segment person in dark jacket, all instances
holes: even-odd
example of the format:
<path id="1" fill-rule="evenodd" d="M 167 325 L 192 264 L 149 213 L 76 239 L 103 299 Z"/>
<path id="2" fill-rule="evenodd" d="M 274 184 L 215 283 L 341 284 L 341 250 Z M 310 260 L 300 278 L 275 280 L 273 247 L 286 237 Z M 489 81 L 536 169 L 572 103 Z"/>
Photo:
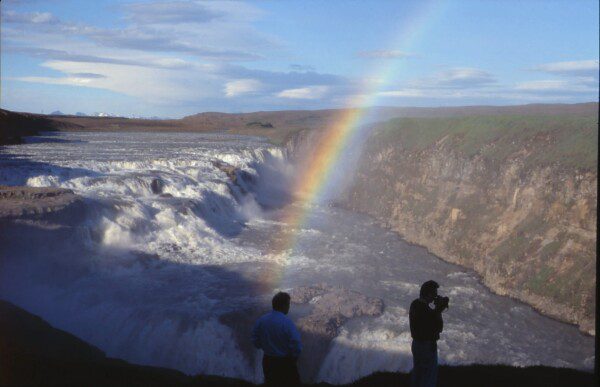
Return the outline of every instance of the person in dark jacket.
<path id="1" fill-rule="evenodd" d="M 270 386 L 300 386 L 300 380 L 296 363 L 302 349 L 299 332 L 293 322 L 286 316 L 290 307 L 290 297 L 288 293 L 280 292 L 272 298 L 272 312 L 266 314 L 257 320 L 252 331 L 252 341 L 255 347 L 264 351 L 262 363 L 265 385 Z"/>
<path id="2" fill-rule="evenodd" d="M 411 387 L 435 387 L 437 380 L 437 369 L 438 365 L 437 346 L 437 342 L 443 329 L 443 325 L 442 312 L 448 307 L 447 298 L 445 302 L 441 301 L 438 296 L 437 291 L 439 284 L 431 280 L 426 282 L 421 286 L 419 298 L 413 301 L 410 306 L 409 317 L 411 335 L 413 339 L 411 348 L 413 356 L 413 368 L 411 372 Z M 431 302 L 435 302 L 435 308 L 430 307 Z"/>

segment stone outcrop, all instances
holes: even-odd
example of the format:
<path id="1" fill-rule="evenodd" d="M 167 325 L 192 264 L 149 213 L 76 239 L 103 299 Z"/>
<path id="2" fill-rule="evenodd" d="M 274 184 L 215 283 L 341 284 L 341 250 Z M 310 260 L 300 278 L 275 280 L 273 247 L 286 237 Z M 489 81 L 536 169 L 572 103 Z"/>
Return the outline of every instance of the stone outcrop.
<path id="1" fill-rule="evenodd" d="M 14 218 L 29 217 L 38 218 L 46 214 L 59 212 L 70 207 L 74 207 L 81 203 L 81 198 L 68 189 L 45 187 L 5 186 L 0 186 L 0 218 Z"/>
<path id="2" fill-rule="evenodd" d="M 313 307 L 311 313 L 307 316 L 299 319 L 298 324 L 299 328 L 304 331 L 313 333 L 329 339 L 333 339 L 337 336 L 339 329 L 348 319 L 365 316 L 380 316 L 383 312 L 384 307 L 382 299 L 368 297 L 360 293 L 339 287 L 334 287 L 323 284 L 299 287 L 293 289 L 290 294 L 293 303 L 302 304 L 310 303 Z"/>
<path id="3" fill-rule="evenodd" d="M 211 163 L 217 168 L 226 174 L 230 182 L 229 187 L 230 191 L 233 196 L 237 197 L 237 192 L 234 190 L 238 190 L 242 195 L 249 193 L 247 189 L 249 184 L 252 185 L 256 183 L 254 177 L 249 173 L 240 168 L 239 168 L 220 160 L 215 160 Z"/>
<path id="4" fill-rule="evenodd" d="M 309 305 L 310 312 L 297 320 L 297 325 L 302 337 L 304 355 L 299 358 L 299 367 L 302 371 L 303 380 L 314 380 L 327 353 L 331 342 L 338 334 L 344 323 L 353 318 L 368 316 L 374 317 L 382 314 L 384 308 L 383 301 L 378 298 L 373 298 L 345 288 L 329 286 L 325 283 L 312 286 L 304 286 L 295 288 L 290 291 L 292 303 Z"/>

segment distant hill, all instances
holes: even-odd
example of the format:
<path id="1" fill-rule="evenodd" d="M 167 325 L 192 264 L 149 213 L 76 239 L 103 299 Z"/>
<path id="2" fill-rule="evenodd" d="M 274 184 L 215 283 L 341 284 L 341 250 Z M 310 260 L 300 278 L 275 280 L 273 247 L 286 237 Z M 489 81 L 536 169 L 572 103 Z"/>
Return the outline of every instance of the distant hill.
<path id="1" fill-rule="evenodd" d="M 175 132 L 202 132 L 225 131 L 230 133 L 265 136 L 277 144 L 282 144 L 298 131 L 306 129 L 322 129 L 342 119 L 348 114 L 356 112 L 356 109 L 327 109 L 317 110 L 263 111 L 248 113 L 228 113 L 210 112 L 200 113 L 179 119 L 145 119 L 103 116 L 59 115 L 47 116 L 28 113 L 16 113 L 1 109 L 0 122 L 0 144 L 17 141 L 18 137 L 32 134 L 40 130 L 79 131 L 144 131 Z M 366 116 L 366 122 L 380 122 L 399 117 L 449 117 L 472 116 L 511 115 L 527 116 L 532 115 L 544 116 L 567 115 L 598 115 L 598 102 L 575 104 L 536 104 L 512 106 L 480 106 L 424 108 L 420 107 L 379 107 L 371 108 Z M 34 130 L 21 125 L 31 120 Z"/>
<path id="2" fill-rule="evenodd" d="M 354 113 L 357 109 L 327 109 L 325 110 L 267 111 L 247 113 L 225 113 L 211 112 L 201 113 L 185 117 L 181 121 L 185 127 L 214 131 L 227 130 L 231 132 L 266 136 L 276 143 L 283 143 L 294 133 L 303 129 L 316 129 L 323 128 L 342 119 L 349 114 Z M 580 104 L 538 104 L 511 106 L 478 106 L 425 108 L 421 107 L 379 107 L 371 108 L 366 116 L 366 123 L 381 122 L 394 118 L 405 117 L 449 117 L 472 116 L 511 115 L 542 115 L 546 116 L 565 115 L 597 115 L 598 109 L 598 103 L 584 103 Z"/>
<path id="3" fill-rule="evenodd" d="M 0 145 L 13 144 L 21 143 L 21 137 L 35 135 L 42 131 L 70 130 L 70 131 L 83 129 L 84 128 L 74 123 L 63 121 L 59 121 L 44 115 L 25 113 L 18 113 L 0 109 Z"/>

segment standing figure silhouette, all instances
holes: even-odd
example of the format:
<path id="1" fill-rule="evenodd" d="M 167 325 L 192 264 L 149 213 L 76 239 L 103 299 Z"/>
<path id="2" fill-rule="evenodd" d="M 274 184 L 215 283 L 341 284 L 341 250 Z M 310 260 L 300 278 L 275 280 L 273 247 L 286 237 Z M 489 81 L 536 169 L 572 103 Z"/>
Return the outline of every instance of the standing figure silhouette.
<path id="1" fill-rule="evenodd" d="M 296 363 L 302 349 L 299 332 L 293 322 L 286 316 L 290 308 L 290 297 L 288 293 L 280 292 L 272 298 L 272 311 L 264 315 L 257 320 L 252 331 L 252 341 L 255 347 L 264 351 L 262 363 L 265 385 L 270 386 L 296 386 L 301 385 Z"/>
<path id="2" fill-rule="evenodd" d="M 443 329 L 443 324 L 442 313 L 448 306 L 448 298 L 444 297 L 439 297 L 437 293 L 439 286 L 437 282 L 431 280 L 426 282 L 421 286 L 419 298 L 414 300 L 410 306 L 409 316 L 411 335 L 413 339 L 411 348 L 413 356 L 413 368 L 411 372 L 411 387 L 435 387 L 437 382 L 438 355 L 437 346 L 437 342 Z M 434 309 L 429 306 L 433 301 L 435 305 Z"/>

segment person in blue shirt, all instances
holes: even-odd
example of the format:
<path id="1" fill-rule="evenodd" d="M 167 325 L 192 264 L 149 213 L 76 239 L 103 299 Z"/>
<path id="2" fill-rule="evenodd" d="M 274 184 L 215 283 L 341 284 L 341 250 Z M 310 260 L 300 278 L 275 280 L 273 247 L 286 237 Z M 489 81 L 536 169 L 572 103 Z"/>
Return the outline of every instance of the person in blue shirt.
<path id="1" fill-rule="evenodd" d="M 300 335 L 294 323 L 286 316 L 290 308 L 290 294 L 283 292 L 279 292 L 272 298 L 272 311 L 259 318 L 254 325 L 251 336 L 253 344 L 256 348 L 263 350 L 263 359 L 262 363 L 265 385 L 270 386 L 292 386 L 301 385 L 296 363 L 302 349 Z"/>

